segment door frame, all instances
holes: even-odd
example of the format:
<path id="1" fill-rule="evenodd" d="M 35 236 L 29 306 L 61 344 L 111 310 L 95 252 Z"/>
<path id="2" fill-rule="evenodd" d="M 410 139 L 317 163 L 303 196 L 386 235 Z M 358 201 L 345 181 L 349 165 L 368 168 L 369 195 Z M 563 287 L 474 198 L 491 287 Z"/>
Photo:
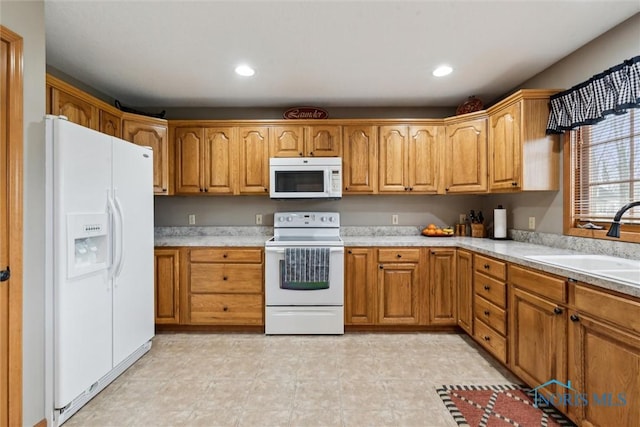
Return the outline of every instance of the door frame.
<path id="1" fill-rule="evenodd" d="M 8 346 L 8 385 L 9 389 L 8 414 L 8 425 L 22 425 L 22 338 L 23 284 L 22 280 L 23 260 L 23 38 L 0 24 L 0 39 L 8 44 L 7 97 L 8 107 L 6 113 L 8 184 L 9 263 L 11 270 L 11 276 L 9 281 Z"/>

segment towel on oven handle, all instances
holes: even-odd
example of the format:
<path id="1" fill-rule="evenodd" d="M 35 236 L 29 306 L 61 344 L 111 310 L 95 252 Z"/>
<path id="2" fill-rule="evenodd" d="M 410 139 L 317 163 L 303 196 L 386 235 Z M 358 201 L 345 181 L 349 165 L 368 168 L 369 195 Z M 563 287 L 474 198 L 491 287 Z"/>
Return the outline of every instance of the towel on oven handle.
<path id="1" fill-rule="evenodd" d="M 329 270 L 330 248 L 314 247 L 316 248 L 297 248 L 285 248 L 284 260 L 281 263 L 281 282 L 280 287 L 284 289 L 299 290 L 306 290 L 329 289 Z"/>

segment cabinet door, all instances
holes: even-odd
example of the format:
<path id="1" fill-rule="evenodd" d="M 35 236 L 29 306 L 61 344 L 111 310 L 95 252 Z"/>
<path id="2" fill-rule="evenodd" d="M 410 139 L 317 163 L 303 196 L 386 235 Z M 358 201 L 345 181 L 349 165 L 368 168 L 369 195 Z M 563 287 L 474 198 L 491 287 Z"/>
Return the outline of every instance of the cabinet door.
<path id="1" fill-rule="evenodd" d="M 321 157 L 340 157 L 342 153 L 342 130 L 340 126 L 311 126 L 307 128 L 308 131 L 306 143 L 306 151 L 308 156 Z"/>
<path id="2" fill-rule="evenodd" d="M 512 285 L 509 291 L 509 324 L 508 328 L 509 358 L 512 371 L 527 383 L 533 387 L 546 383 L 553 379 L 565 383 L 567 379 L 566 366 L 566 345 L 567 323 L 566 310 L 552 301 L 531 294 Z M 564 390 L 558 388 L 557 384 L 551 384 L 543 389 L 543 393 L 562 393 Z"/>
<path id="3" fill-rule="evenodd" d="M 51 104 L 52 102 L 51 114 L 56 115 L 63 115 L 67 117 L 69 121 L 95 130 L 99 130 L 99 109 L 94 105 L 75 96 L 53 87 L 51 95 Z"/>
<path id="4" fill-rule="evenodd" d="M 445 325 L 457 325 L 456 314 L 456 250 L 451 248 L 433 248 L 430 250 L 429 263 L 429 280 L 430 296 L 429 300 L 430 316 L 430 324 Z"/>
<path id="5" fill-rule="evenodd" d="M 457 282 L 457 324 L 470 335 L 473 335 L 473 276 L 472 255 L 469 251 L 457 250 L 456 270 Z"/>
<path id="6" fill-rule="evenodd" d="M 304 127 L 300 125 L 293 125 L 289 126 L 280 126 L 271 128 L 270 144 L 271 144 L 269 156 L 272 157 L 301 157 L 306 155 L 304 149 Z"/>
<path id="7" fill-rule="evenodd" d="M 379 264 L 378 277 L 378 323 L 383 324 L 419 324 L 419 292 L 421 282 L 419 272 L 419 264 L 415 263 L 405 263 L 401 264 L 389 263 Z"/>
<path id="8" fill-rule="evenodd" d="M 375 126 L 357 126 L 345 126 L 343 129 L 343 138 L 344 142 L 343 151 L 343 177 L 345 193 L 375 193 L 377 190 L 377 155 L 376 132 Z"/>
<path id="9" fill-rule="evenodd" d="M 123 139 L 141 146 L 147 146 L 152 148 L 154 159 L 154 176 L 153 180 L 154 186 L 154 193 L 159 194 L 168 194 L 169 168 L 167 126 L 142 121 L 130 120 L 125 119 L 123 122 Z"/>
<path id="10" fill-rule="evenodd" d="M 154 253 L 155 291 L 155 324 L 179 324 L 179 249 L 155 249 Z"/>
<path id="11" fill-rule="evenodd" d="M 403 192 L 408 191 L 407 176 L 407 166 L 408 128 L 405 126 L 380 126 L 379 131 L 379 192 Z"/>
<path id="12" fill-rule="evenodd" d="M 100 132 L 116 137 L 121 138 L 122 134 L 121 117 L 103 110 L 100 110 Z"/>
<path id="13" fill-rule="evenodd" d="M 409 142 L 407 163 L 408 181 L 409 191 L 425 193 L 435 193 L 438 191 L 439 177 L 438 171 L 439 135 L 443 129 L 438 126 L 411 126 L 409 129 Z"/>
<path id="14" fill-rule="evenodd" d="M 493 114 L 489 118 L 489 190 L 519 190 L 522 184 L 521 171 L 521 148 L 522 144 L 521 137 L 521 103 L 517 102 Z"/>
<path id="15" fill-rule="evenodd" d="M 482 118 L 446 126 L 445 161 L 445 192 L 450 193 L 477 192 L 485 192 L 487 188 L 487 144 L 486 119 Z"/>
<path id="16" fill-rule="evenodd" d="M 347 248 L 345 256 L 345 324 L 375 324 L 376 290 L 376 281 L 374 257 L 374 250 L 367 248 Z"/>
<path id="17" fill-rule="evenodd" d="M 596 427 L 619 426 L 637 426 L 640 415 L 640 340 L 637 334 L 628 333 L 618 327 L 612 327 L 589 316 L 570 311 L 569 340 L 569 377 L 572 381 L 572 387 L 588 399 L 588 404 L 581 406 L 569 406 L 569 413 L 579 425 Z"/>
<path id="18" fill-rule="evenodd" d="M 175 181 L 175 190 L 176 194 L 200 193 L 204 191 L 203 184 L 202 168 L 203 156 L 203 129 L 198 127 L 175 128 L 174 144 L 175 142 Z"/>
<path id="19" fill-rule="evenodd" d="M 236 145 L 237 140 L 234 136 L 234 128 L 226 127 L 228 128 L 204 128 L 204 145 L 203 149 L 204 159 L 203 163 L 204 185 L 204 191 L 208 193 L 221 194 L 233 194 L 236 188 L 234 171 L 235 159 L 237 158 Z"/>
<path id="20" fill-rule="evenodd" d="M 264 127 L 239 127 L 239 147 L 240 151 L 239 162 L 239 192 L 242 194 L 268 194 L 269 170 L 268 160 L 269 158 L 269 141 L 268 128 Z"/>

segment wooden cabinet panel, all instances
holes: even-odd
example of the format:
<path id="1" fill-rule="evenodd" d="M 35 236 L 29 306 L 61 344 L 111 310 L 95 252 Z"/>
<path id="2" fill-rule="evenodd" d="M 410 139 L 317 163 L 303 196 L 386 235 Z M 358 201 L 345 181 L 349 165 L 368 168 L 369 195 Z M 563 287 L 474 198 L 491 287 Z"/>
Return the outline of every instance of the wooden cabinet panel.
<path id="1" fill-rule="evenodd" d="M 464 331 L 471 335 L 473 334 L 473 261 L 472 254 L 468 251 L 457 249 L 456 269 L 457 283 L 457 314 L 458 318 L 457 323 Z"/>
<path id="2" fill-rule="evenodd" d="M 377 192 L 377 149 L 376 126 L 357 126 L 353 125 L 343 127 L 343 132 L 344 146 L 343 167 L 344 193 L 373 193 Z"/>
<path id="3" fill-rule="evenodd" d="M 495 113 L 490 115 L 489 120 L 489 165 L 490 179 L 489 184 L 491 190 L 502 189 L 519 189 L 522 183 L 521 176 L 521 148 L 522 144 L 521 137 L 521 103 L 515 103 Z"/>
<path id="4" fill-rule="evenodd" d="M 487 143 L 486 118 L 479 119 L 471 119 L 447 125 L 446 130 L 445 155 L 445 189 L 446 193 L 487 192 Z"/>
<path id="5" fill-rule="evenodd" d="M 345 252 L 345 325 L 362 324 L 370 325 L 375 323 L 376 319 L 376 289 L 375 258 L 374 260 L 375 249 L 367 248 L 347 248 Z"/>
<path id="6" fill-rule="evenodd" d="M 193 263 L 191 266 L 191 272 L 190 289 L 192 293 L 205 293 L 209 292 L 224 293 L 260 293 L 262 289 L 262 264 L 233 264 Z"/>
<path id="7" fill-rule="evenodd" d="M 597 427 L 620 426 L 630 427 L 637 426 L 640 419 L 640 374 L 640 339 L 637 333 L 632 334 L 618 327 L 613 327 L 588 315 L 573 311 L 569 315 L 569 343 L 568 376 L 572 381 L 572 388 L 585 395 L 589 403 L 582 406 L 568 406 L 569 414 L 580 425 Z M 596 398 L 603 403 L 598 404 Z"/>
<path id="8" fill-rule="evenodd" d="M 506 284 L 503 282 L 490 277 L 476 271 L 474 274 L 474 293 L 479 295 L 501 308 L 506 308 Z"/>
<path id="9" fill-rule="evenodd" d="M 478 319 L 482 321 L 487 325 L 494 329 L 502 335 L 506 335 L 507 331 L 507 319 L 506 310 L 499 307 L 479 296 L 476 296 L 473 301 L 473 311 Z"/>
<path id="10" fill-rule="evenodd" d="M 456 283 L 456 250 L 451 248 L 431 248 L 429 258 L 429 283 L 430 293 L 429 300 L 430 324 L 447 325 L 453 325 L 457 324 Z"/>
<path id="11" fill-rule="evenodd" d="M 267 127 L 239 127 L 239 146 L 240 150 L 239 165 L 239 192 L 242 194 L 268 194 L 269 172 L 269 132 Z"/>
<path id="12" fill-rule="evenodd" d="M 507 363 L 507 341 L 505 337 L 489 327 L 479 320 L 477 320 L 474 324 L 474 338 L 486 349 L 491 353 L 500 361 L 503 363 Z"/>
<path id="13" fill-rule="evenodd" d="M 414 263 L 418 263 L 420 259 L 421 250 L 417 248 L 385 248 L 378 250 L 378 261 L 384 263 L 390 262 L 403 263 L 409 262 Z"/>
<path id="14" fill-rule="evenodd" d="M 262 262 L 262 250 L 249 248 L 241 249 L 231 247 L 227 248 L 212 248 L 192 249 L 190 253 L 190 262 L 219 262 L 242 263 L 258 263 Z"/>
<path id="15" fill-rule="evenodd" d="M 176 151 L 175 156 L 175 190 L 176 194 L 180 194 L 199 193 L 203 191 L 202 162 L 203 156 L 202 152 L 203 129 L 198 127 L 175 128 L 174 135 L 175 147 Z"/>
<path id="16" fill-rule="evenodd" d="M 474 257 L 474 264 L 475 270 L 489 276 L 503 281 L 507 279 L 507 270 L 506 263 L 502 261 L 491 258 L 476 254 Z"/>
<path id="17" fill-rule="evenodd" d="M 378 188 L 380 192 L 403 192 L 408 190 L 406 164 L 408 145 L 408 130 L 406 126 L 381 126 L 379 129 L 379 181 Z"/>
<path id="18" fill-rule="evenodd" d="M 573 289 L 573 301 L 575 308 L 592 315 L 640 334 L 640 301 L 625 297 L 616 295 L 581 284 L 576 284 Z"/>
<path id="19" fill-rule="evenodd" d="M 418 264 L 397 264 L 389 263 L 387 264 L 380 264 L 378 276 L 378 323 L 383 324 L 418 324 L 420 320 L 418 302 L 421 283 Z"/>
<path id="20" fill-rule="evenodd" d="M 553 301 L 562 303 L 567 301 L 567 296 L 566 283 L 564 279 L 553 276 L 549 274 L 536 271 L 513 265 L 509 265 L 509 282 L 519 288 L 545 297 Z"/>
<path id="21" fill-rule="evenodd" d="M 167 128 L 166 121 L 163 125 L 151 119 L 128 119 L 126 115 L 123 124 L 123 139 L 141 146 L 151 147 L 153 151 L 154 165 L 154 174 L 153 181 L 155 194 L 165 195 L 168 194 L 169 176 L 169 156 L 168 149 Z"/>
<path id="22" fill-rule="evenodd" d="M 246 294 L 216 293 L 214 294 L 192 294 L 190 298 L 190 320 L 192 324 L 239 325 L 263 325 L 263 296 L 260 294 Z"/>
<path id="23" fill-rule="evenodd" d="M 409 142 L 407 162 L 407 183 L 410 191 L 425 193 L 437 193 L 439 185 L 439 146 L 441 145 L 439 140 L 442 130 L 442 126 L 411 126 L 409 129 Z"/>
<path id="24" fill-rule="evenodd" d="M 178 324 L 180 316 L 179 291 L 179 260 L 180 258 L 178 249 L 154 249 L 154 271 L 155 293 L 155 324 Z"/>
<path id="25" fill-rule="evenodd" d="M 304 143 L 304 127 L 299 125 L 293 125 L 289 126 L 279 126 L 271 128 L 270 146 L 270 157 L 301 157 L 306 155 Z"/>
<path id="26" fill-rule="evenodd" d="M 218 128 L 204 128 L 204 143 L 203 152 L 204 158 L 202 163 L 204 180 L 203 186 L 204 192 L 218 194 L 233 194 L 236 188 L 235 181 L 236 174 L 234 168 L 236 164 L 235 160 L 237 157 L 237 141 L 234 135 L 234 129 L 230 127 Z"/>
<path id="27" fill-rule="evenodd" d="M 566 368 L 567 324 L 566 309 L 558 304 L 547 299 L 536 296 L 512 285 L 510 289 L 509 304 L 509 354 L 510 367 L 515 374 L 533 386 L 543 384 L 554 379 L 566 384 L 567 376 Z M 556 384 L 552 384 L 544 389 L 543 393 L 563 393 L 564 389 L 559 389 Z"/>
<path id="28" fill-rule="evenodd" d="M 61 115 L 66 116 L 68 120 L 74 123 L 96 130 L 100 130 L 99 115 L 99 110 L 97 106 L 80 98 L 55 87 L 51 87 L 51 114 L 56 115 Z"/>
<path id="29" fill-rule="evenodd" d="M 320 157 L 340 157 L 342 154 L 342 131 L 341 126 L 331 125 L 319 126 L 310 126 L 307 128 L 308 136 L 306 143 L 306 150 L 309 156 Z"/>
<path id="30" fill-rule="evenodd" d="M 100 132 L 116 137 L 121 138 L 122 136 L 122 132 L 121 117 L 119 116 L 103 110 L 100 110 L 99 114 L 100 116 Z"/>

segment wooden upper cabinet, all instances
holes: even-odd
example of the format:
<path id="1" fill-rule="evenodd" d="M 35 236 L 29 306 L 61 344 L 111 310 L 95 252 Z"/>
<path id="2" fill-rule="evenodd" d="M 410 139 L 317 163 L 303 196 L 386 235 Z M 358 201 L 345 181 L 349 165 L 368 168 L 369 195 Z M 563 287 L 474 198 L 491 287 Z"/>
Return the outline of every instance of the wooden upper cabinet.
<path id="1" fill-rule="evenodd" d="M 204 130 L 200 127 L 179 127 L 174 129 L 175 159 L 175 193 L 180 194 L 199 193 L 203 191 L 203 186 L 202 167 Z"/>
<path id="2" fill-rule="evenodd" d="M 307 134 L 306 144 L 307 154 L 314 157 L 340 157 L 342 154 L 342 131 L 341 126 L 333 125 L 319 126 L 310 126 L 306 128 Z"/>
<path id="3" fill-rule="evenodd" d="M 366 126 L 351 125 L 343 127 L 343 173 L 344 193 L 377 193 L 377 146 L 376 134 L 377 128 L 374 126 Z"/>
<path id="4" fill-rule="evenodd" d="M 56 115 L 61 115 L 66 116 L 69 121 L 96 130 L 100 130 L 100 125 L 99 110 L 97 106 L 75 95 L 62 90 L 56 87 L 51 87 L 51 114 Z"/>
<path id="5" fill-rule="evenodd" d="M 123 139 L 141 146 L 147 146 L 152 148 L 154 159 L 154 175 L 153 180 L 155 195 L 165 195 L 169 194 L 169 156 L 167 130 L 166 120 L 142 117 L 125 113 L 123 120 Z"/>
<path id="6" fill-rule="evenodd" d="M 439 180 L 437 170 L 440 126 L 413 125 L 415 126 L 380 126 L 379 131 L 379 192 L 399 192 L 434 193 L 438 191 Z"/>
<path id="7" fill-rule="evenodd" d="M 270 157 L 340 157 L 342 152 L 342 140 L 341 125 L 316 126 L 288 125 L 290 126 L 277 126 L 271 128 L 270 153 Z"/>
<path id="8" fill-rule="evenodd" d="M 224 194 L 233 194 L 237 186 L 236 183 L 235 165 L 237 164 L 237 139 L 235 136 L 235 129 L 231 127 L 217 128 L 204 128 L 204 159 L 203 163 L 204 191 L 209 193 Z"/>
<path id="9" fill-rule="evenodd" d="M 447 121 L 446 129 L 445 148 L 445 193 L 478 193 L 487 191 L 487 120 L 484 112 L 468 114 L 463 118 Z"/>
<path id="10" fill-rule="evenodd" d="M 121 138 L 122 134 L 121 118 L 119 115 L 113 114 L 104 110 L 100 110 L 99 114 L 100 116 L 100 132 L 116 137 Z"/>
<path id="11" fill-rule="evenodd" d="M 243 126 L 238 129 L 239 135 L 239 192 L 242 194 L 268 194 L 269 188 L 269 129 L 266 127 L 247 127 Z"/>
<path id="12" fill-rule="evenodd" d="M 549 111 L 548 105 L 549 97 L 556 91 L 540 90 L 522 90 L 489 108 L 489 132 L 488 136 L 489 156 L 489 191 L 496 191 L 559 190 L 559 155 L 560 149 L 558 137 L 545 134 Z"/>

